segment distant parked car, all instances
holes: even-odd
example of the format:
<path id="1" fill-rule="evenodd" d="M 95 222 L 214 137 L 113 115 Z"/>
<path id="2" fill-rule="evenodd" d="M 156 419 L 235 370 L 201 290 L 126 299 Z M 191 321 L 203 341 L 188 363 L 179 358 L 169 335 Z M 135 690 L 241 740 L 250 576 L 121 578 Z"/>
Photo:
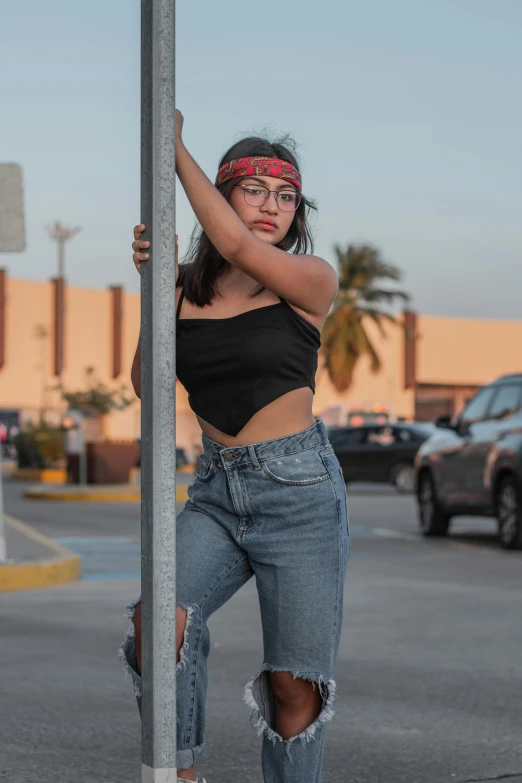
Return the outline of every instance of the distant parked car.
<path id="1" fill-rule="evenodd" d="M 453 422 L 446 418 L 438 420 L 439 429 L 421 448 L 416 459 L 416 486 L 421 532 L 426 536 L 445 536 L 449 530 L 451 518 L 458 515 L 480 515 L 497 517 L 501 545 L 507 549 L 522 549 L 522 374 L 504 376 L 479 390 Z"/>
<path id="2" fill-rule="evenodd" d="M 188 465 L 188 459 L 186 453 L 184 449 L 180 447 L 176 447 L 176 469 L 178 470 Z"/>
<path id="3" fill-rule="evenodd" d="M 181 447 L 176 447 L 176 469 L 178 470 L 188 465 L 188 459 L 185 450 Z M 141 467 L 141 451 L 136 462 L 136 467 Z"/>
<path id="4" fill-rule="evenodd" d="M 394 484 L 399 492 L 412 492 L 414 488 L 414 460 L 419 447 L 434 431 L 433 425 L 426 424 L 387 423 L 383 425 L 373 424 L 356 427 L 336 428 L 329 429 L 329 438 L 340 465 L 346 482 L 384 482 Z"/>

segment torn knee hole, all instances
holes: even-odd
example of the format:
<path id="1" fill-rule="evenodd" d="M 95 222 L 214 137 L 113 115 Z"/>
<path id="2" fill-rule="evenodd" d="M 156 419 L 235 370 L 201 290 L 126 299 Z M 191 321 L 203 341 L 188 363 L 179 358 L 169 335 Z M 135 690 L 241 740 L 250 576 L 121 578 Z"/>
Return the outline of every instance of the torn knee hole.
<path id="1" fill-rule="evenodd" d="M 274 743 L 279 742 L 289 743 L 287 747 L 298 739 L 303 745 L 314 739 L 318 729 L 322 729 L 327 722 L 331 721 L 334 715 L 333 704 L 335 699 L 336 685 L 334 680 L 311 674 L 265 667 L 260 673 L 248 683 L 245 689 L 244 699 L 250 712 L 251 723 L 259 736 L 264 735 Z M 294 704 L 306 694 L 305 698 L 309 698 L 309 693 L 316 690 L 320 693 L 320 711 L 316 719 L 298 735 L 289 739 L 285 739 L 274 730 L 273 723 L 274 701 L 286 700 L 290 703 Z M 307 688 L 303 688 L 303 682 L 307 684 Z"/>
<path id="2" fill-rule="evenodd" d="M 193 614 L 194 610 L 190 607 L 186 608 L 181 606 L 177 606 L 176 611 L 176 625 L 177 647 L 177 669 L 181 670 L 185 668 L 188 661 L 188 655 L 190 647 L 189 640 L 189 630 L 192 624 Z"/>
<path id="3" fill-rule="evenodd" d="M 142 623 L 141 598 L 128 606 L 125 614 L 132 622 L 119 652 L 121 662 L 126 672 L 130 673 L 134 672 L 139 676 L 141 675 L 142 629 Z M 176 606 L 177 669 L 184 669 L 188 661 L 189 646 L 189 630 L 191 626 L 194 611 L 192 607 Z"/>
<path id="4" fill-rule="evenodd" d="M 322 688 L 320 684 L 318 689 L 315 682 L 294 676 L 291 672 L 269 672 L 270 685 L 275 701 L 280 707 L 297 708 L 301 705 L 305 705 L 309 703 L 312 698 L 315 703 L 318 695 L 322 701 Z"/>
<path id="5" fill-rule="evenodd" d="M 120 661 L 126 675 L 131 677 L 134 685 L 135 696 L 139 699 L 141 695 L 141 599 L 137 598 L 126 609 L 125 616 L 132 621 L 127 631 L 123 642 L 118 652 Z"/>
<path id="6" fill-rule="evenodd" d="M 134 626 L 135 640 L 136 666 L 138 673 L 141 674 L 141 636 L 142 638 L 141 629 L 141 601 L 135 606 L 132 618 L 131 617 Z"/>
<path id="7" fill-rule="evenodd" d="M 180 654 L 183 647 L 187 642 L 186 637 L 187 611 L 181 607 L 177 606 L 176 609 L 176 621 L 177 651 L 177 663 L 180 664 Z"/>

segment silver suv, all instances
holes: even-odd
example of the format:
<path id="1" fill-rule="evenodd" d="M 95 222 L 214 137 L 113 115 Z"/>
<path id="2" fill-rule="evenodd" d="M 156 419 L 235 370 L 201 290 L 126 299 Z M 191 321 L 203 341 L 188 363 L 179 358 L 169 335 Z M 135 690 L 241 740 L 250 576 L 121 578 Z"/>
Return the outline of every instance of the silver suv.
<path id="1" fill-rule="evenodd" d="M 437 420 L 437 432 L 421 446 L 415 460 L 416 486 L 420 527 L 424 536 L 445 536 L 449 530 L 451 518 L 458 515 L 480 515 L 497 517 L 501 545 L 507 549 L 522 549 L 522 374 L 504 376 L 479 390 L 453 422 L 446 418 Z"/>

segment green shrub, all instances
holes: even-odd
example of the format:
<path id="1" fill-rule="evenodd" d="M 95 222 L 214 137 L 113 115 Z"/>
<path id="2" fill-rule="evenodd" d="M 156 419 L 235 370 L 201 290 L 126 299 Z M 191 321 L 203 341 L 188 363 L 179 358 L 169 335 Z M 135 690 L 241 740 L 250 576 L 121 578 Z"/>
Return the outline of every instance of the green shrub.
<path id="1" fill-rule="evenodd" d="M 116 388 L 111 388 L 97 380 L 94 367 L 87 367 L 85 371 L 85 389 L 72 392 L 64 392 L 63 397 L 71 410 L 78 410 L 86 414 L 91 414 L 95 412 L 103 416 L 114 410 L 123 411 L 133 402 L 133 398 L 127 396 L 127 387 L 123 384 Z"/>
<path id="2" fill-rule="evenodd" d="M 29 421 L 15 438 L 14 443 L 17 453 L 17 463 L 19 468 L 34 468 L 41 469 L 52 467 L 64 457 L 62 442 L 62 434 L 60 428 L 52 425 L 45 421 L 35 424 Z"/>

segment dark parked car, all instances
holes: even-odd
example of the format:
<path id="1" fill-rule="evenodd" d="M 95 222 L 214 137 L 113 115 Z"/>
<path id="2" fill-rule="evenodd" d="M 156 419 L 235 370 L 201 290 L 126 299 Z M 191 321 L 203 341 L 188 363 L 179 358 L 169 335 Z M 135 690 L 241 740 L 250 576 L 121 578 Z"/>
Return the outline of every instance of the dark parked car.
<path id="1" fill-rule="evenodd" d="M 188 465 L 189 462 L 186 453 L 184 449 L 180 447 L 176 447 L 176 469 L 178 470 Z M 136 467 L 141 467 L 141 451 L 137 459 L 136 463 Z"/>
<path id="2" fill-rule="evenodd" d="M 335 453 L 340 463 L 346 483 L 353 482 L 380 482 L 393 483 L 400 492 L 412 492 L 414 488 L 414 458 L 421 444 L 432 434 L 434 427 L 429 424 L 387 423 L 383 425 L 374 424 L 357 427 L 333 428 L 329 431 L 329 438 Z"/>
<path id="3" fill-rule="evenodd" d="M 502 546 L 508 549 L 521 549 L 522 543 L 522 374 L 504 376 L 479 390 L 467 404 L 454 422 L 444 419 L 437 421 L 440 428 L 421 448 L 416 459 L 416 480 L 420 527 L 424 536 L 444 536 L 448 533 L 451 517 L 459 515 L 495 516 L 498 521 L 499 534 Z"/>

